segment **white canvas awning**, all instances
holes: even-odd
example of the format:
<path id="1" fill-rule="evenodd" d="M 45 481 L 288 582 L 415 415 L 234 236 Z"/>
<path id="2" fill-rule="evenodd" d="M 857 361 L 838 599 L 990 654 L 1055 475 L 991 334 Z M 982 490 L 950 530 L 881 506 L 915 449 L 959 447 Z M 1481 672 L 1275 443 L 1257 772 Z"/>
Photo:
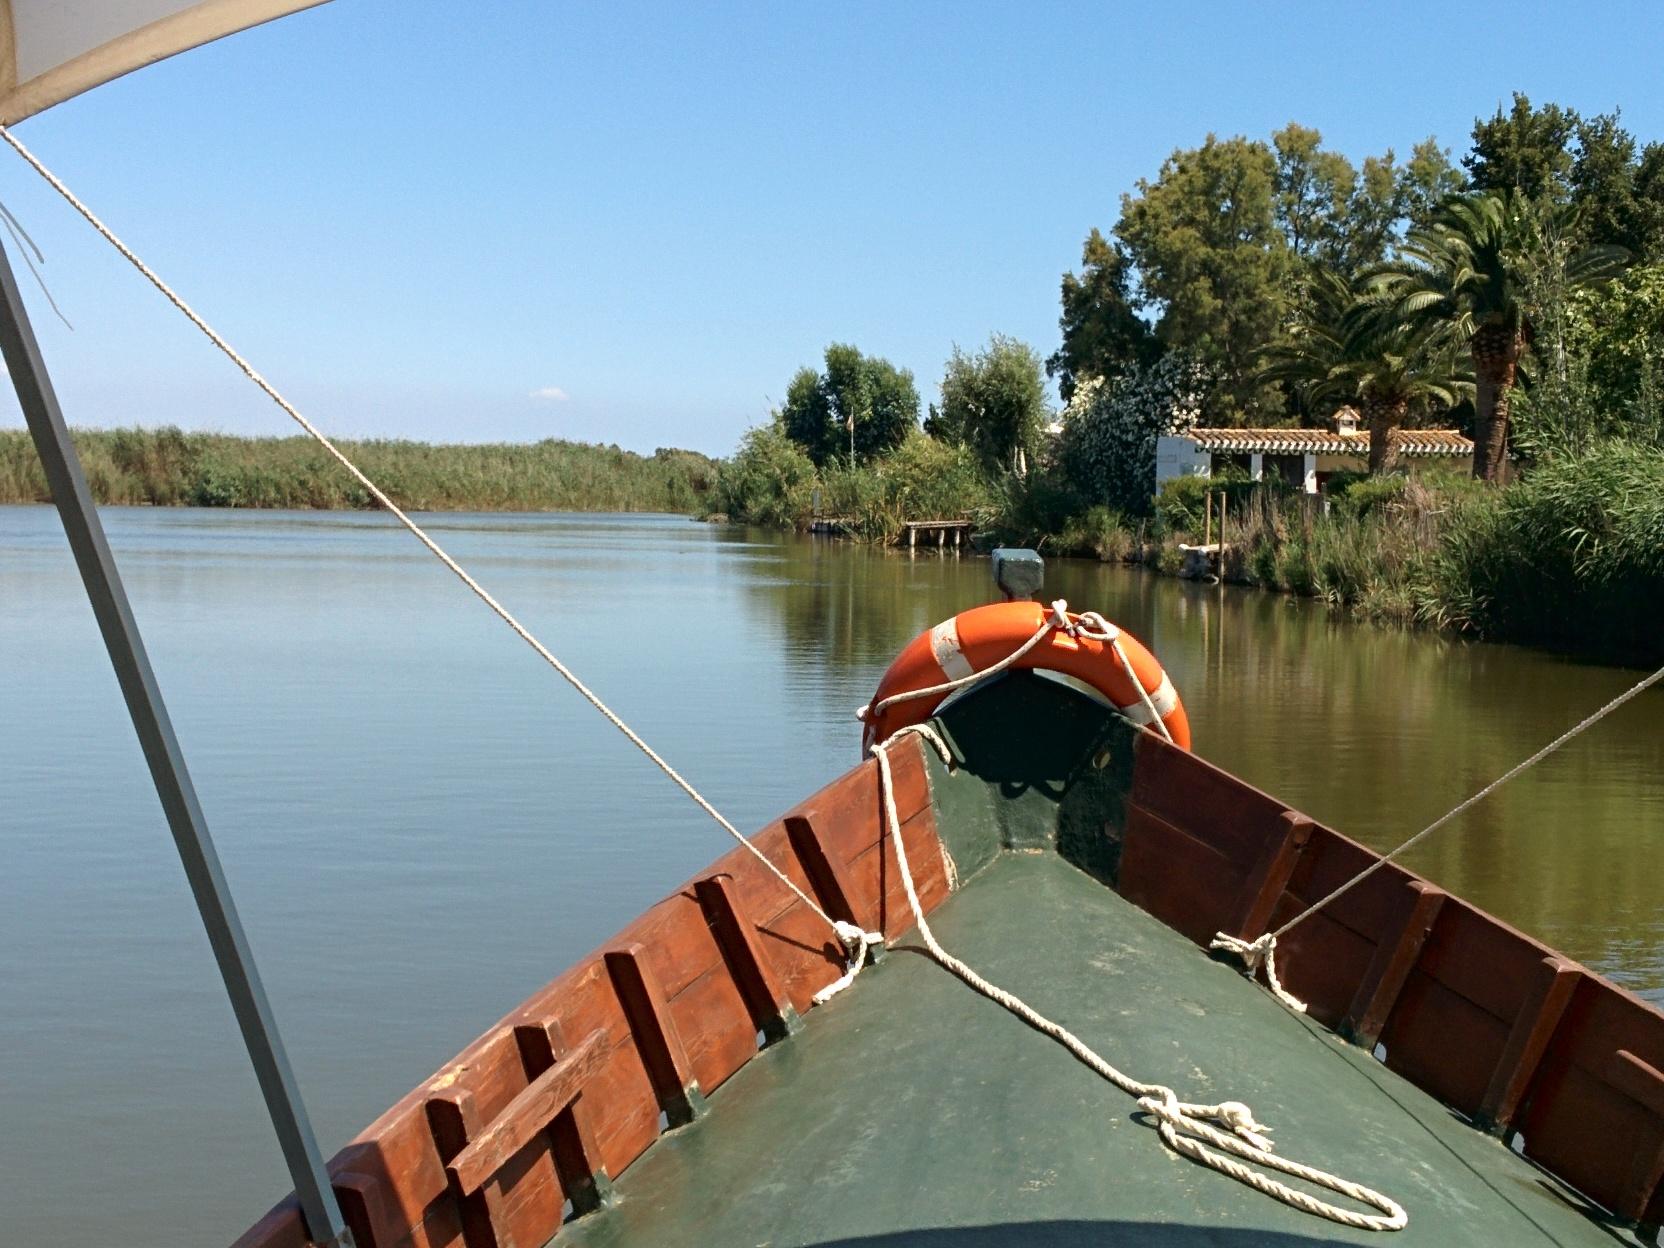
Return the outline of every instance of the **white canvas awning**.
<path id="1" fill-rule="evenodd" d="M 10 125 L 123 74 L 232 33 L 325 2 L 321 0 L 0 0 L 0 124 Z"/>

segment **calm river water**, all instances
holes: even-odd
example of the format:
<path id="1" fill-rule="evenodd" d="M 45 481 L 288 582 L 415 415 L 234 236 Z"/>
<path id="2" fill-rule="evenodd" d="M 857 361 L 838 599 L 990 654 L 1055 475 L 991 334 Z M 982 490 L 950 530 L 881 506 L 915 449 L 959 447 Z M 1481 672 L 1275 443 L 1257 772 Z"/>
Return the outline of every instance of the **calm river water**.
<path id="1" fill-rule="evenodd" d="M 407 536 L 379 515 L 110 509 L 105 520 L 327 1153 L 532 990 L 726 848 L 725 838 Z M 221 1245 L 289 1187 L 203 936 L 54 512 L 0 507 L 0 1198 L 5 1243 Z M 856 761 L 860 732 L 852 716 L 895 651 L 921 629 L 991 595 L 989 564 L 706 526 L 667 516 L 445 516 L 430 521 L 443 542 L 740 826 L 756 827 Z M 1380 847 L 1399 841 L 1636 678 L 1635 672 L 1335 622 L 1310 604 L 1080 563 L 1052 563 L 1046 589 L 1121 622 L 1160 654 L 1189 706 L 1199 752 L 1320 819 Z M 1664 695 L 1655 690 L 1430 841 L 1410 865 L 1657 1002 L 1664 999 Z"/>

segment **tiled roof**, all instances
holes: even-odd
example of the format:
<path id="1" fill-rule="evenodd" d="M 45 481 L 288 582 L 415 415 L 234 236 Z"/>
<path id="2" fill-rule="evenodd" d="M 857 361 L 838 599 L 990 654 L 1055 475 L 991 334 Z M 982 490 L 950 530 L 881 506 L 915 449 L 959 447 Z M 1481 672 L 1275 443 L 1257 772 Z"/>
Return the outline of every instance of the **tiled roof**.
<path id="1" fill-rule="evenodd" d="M 1212 452 L 1279 454 L 1348 454 L 1367 456 L 1371 444 L 1367 430 L 1347 435 L 1331 430 L 1296 428 L 1194 428 L 1181 435 L 1189 438 L 1201 449 Z M 1427 430 L 1402 429 L 1394 431 L 1393 440 L 1401 455 L 1467 455 L 1473 452 L 1473 442 L 1454 430 Z"/>

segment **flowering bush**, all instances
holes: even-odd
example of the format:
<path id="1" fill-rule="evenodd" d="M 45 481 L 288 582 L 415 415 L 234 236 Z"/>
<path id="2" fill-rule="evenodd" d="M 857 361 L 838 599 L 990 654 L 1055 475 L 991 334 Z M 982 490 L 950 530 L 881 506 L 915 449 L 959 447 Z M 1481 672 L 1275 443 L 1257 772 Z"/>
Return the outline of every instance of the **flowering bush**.
<path id="1" fill-rule="evenodd" d="M 1180 355 L 1170 354 L 1152 364 L 1135 367 L 1111 386 L 1096 378 L 1080 381 L 1064 414 L 1058 455 L 1069 482 L 1088 500 L 1131 514 L 1149 515 L 1154 489 L 1156 438 L 1193 427 L 1200 407 L 1202 379 L 1199 369 Z"/>

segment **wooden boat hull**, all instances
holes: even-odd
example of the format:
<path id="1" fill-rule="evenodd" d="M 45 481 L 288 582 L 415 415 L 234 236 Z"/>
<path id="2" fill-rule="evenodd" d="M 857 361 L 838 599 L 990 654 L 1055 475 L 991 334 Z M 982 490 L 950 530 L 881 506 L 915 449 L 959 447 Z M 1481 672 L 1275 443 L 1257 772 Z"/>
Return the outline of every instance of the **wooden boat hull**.
<path id="1" fill-rule="evenodd" d="M 665 1133 L 723 1107 L 707 1098 L 742 1068 L 804 1025 L 813 993 L 842 973 L 841 956 L 824 924 L 742 850 L 734 850 L 551 983 L 367 1128 L 330 1163 L 334 1183 L 360 1248 L 545 1243 L 575 1213 L 586 1242 L 614 1213 L 587 1214 L 610 1199 L 613 1183 Z M 1407 871 L 1389 865 L 1289 934 L 1280 948 L 1284 980 L 1320 1023 L 1380 1057 L 1385 1067 L 1490 1132 L 1511 1132 L 1522 1155 L 1627 1223 L 1657 1224 L 1664 1212 L 1664 1013 Z M 938 720 L 961 764 L 953 777 L 909 742 L 893 751 L 898 805 L 911 864 L 927 912 L 948 901 L 954 889 L 1010 854 L 1054 854 L 1199 945 L 1221 930 L 1252 936 L 1292 915 L 1374 859 L 1372 852 L 1197 758 L 1131 728 L 1097 704 L 1047 679 L 1015 673 L 945 707 Z M 836 916 L 901 937 L 912 924 L 883 826 L 874 765 L 865 762 L 756 835 L 756 843 Z M 239 1248 L 278 1248 L 307 1242 L 293 1201 L 282 1203 L 238 1241 Z M 876 1018 L 874 1026 L 931 1027 L 931 1019 Z M 830 1010 L 859 1009 L 861 983 Z M 990 1027 L 1016 1024 L 982 1002 Z"/>

